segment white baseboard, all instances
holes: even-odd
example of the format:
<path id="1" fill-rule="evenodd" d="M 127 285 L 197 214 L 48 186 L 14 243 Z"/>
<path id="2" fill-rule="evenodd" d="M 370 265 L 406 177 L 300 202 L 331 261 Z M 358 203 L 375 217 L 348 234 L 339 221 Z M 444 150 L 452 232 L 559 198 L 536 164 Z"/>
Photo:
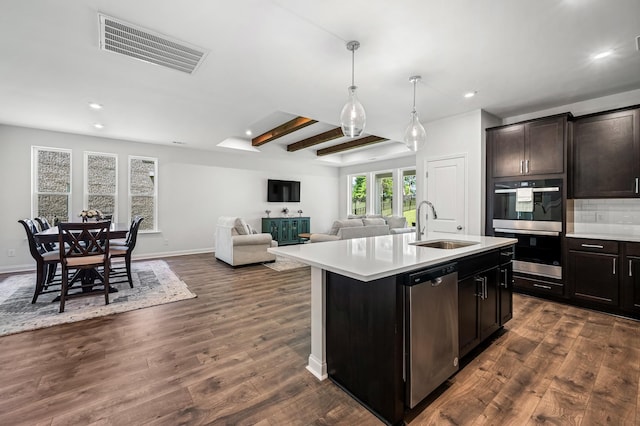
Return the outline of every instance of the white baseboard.
<path id="1" fill-rule="evenodd" d="M 213 253 L 214 251 L 210 248 L 206 249 L 200 249 L 165 252 L 144 254 L 132 257 L 132 260 L 146 260 L 167 257 L 171 257 L 187 255 Z M 0 274 L 8 273 L 31 272 L 35 271 L 35 260 L 33 264 L 17 265 L 12 265 L 0 267 Z"/>

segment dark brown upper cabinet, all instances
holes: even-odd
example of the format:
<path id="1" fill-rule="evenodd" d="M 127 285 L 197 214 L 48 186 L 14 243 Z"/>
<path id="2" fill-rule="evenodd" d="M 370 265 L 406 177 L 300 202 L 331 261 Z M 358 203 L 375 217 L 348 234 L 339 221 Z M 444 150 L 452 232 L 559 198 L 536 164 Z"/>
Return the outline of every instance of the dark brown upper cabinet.
<path id="1" fill-rule="evenodd" d="M 623 198 L 640 197 L 640 159 L 640 108 L 626 110 L 586 116 L 576 119 L 573 128 L 573 137 L 571 147 L 572 164 L 571 178 L 572 198 Z"/>
<path id="2" fill-rule="evenodd" d="M 537 175 L 558 174 L 564 173 L 568 113 L 532 121 L 488 129 L 488 156 L 491 166 L 489 172 L 493 178 L 508 177 L 517 177 Z"/>

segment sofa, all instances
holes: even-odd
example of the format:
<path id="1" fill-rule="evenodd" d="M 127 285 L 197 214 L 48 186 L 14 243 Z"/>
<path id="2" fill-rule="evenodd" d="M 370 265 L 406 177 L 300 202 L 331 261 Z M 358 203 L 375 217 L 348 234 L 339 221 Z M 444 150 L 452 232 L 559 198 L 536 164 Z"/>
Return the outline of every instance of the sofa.
<path id="1" fill-rule="evenodd" d="M 331 230 L 327 233 L 315 233 L 311 234 L 310 239 L 311 243 L 357 238 L 369 237 L 410 232 L 414 232 L 415 228 L 408 227 L 405 216 L 394 216 L 384 217 L 380 215 L 369 215 L 365 216 L 349 216 L 347 219 L 334 221 Z"/>
<path id="2" fill-rule="evenodd" d="M 256 263 L 271 262 L 276 260 L 276 256 L 267 251 L 268 247 L 277 247 L 277 242 L 272 240 L 271 234 L 267 233 L 258 233 L 250 227 L 242 218 L 236 217 L 219 217 L 217 223 L 215 237 L 215 257 L 220 260 L 232 266 L 246 265 Z"/>

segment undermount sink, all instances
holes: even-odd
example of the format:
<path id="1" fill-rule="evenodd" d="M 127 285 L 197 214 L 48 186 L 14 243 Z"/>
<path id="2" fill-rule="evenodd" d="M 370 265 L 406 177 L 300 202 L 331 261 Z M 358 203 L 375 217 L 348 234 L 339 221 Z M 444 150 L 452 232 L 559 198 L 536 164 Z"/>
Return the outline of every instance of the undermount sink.
<path id="1" fill-rule="evenodd" d="M 452 240 L 440 240 L 436 241 L 418 241 L 410 243 L 410 244 L 423 247 L 435 248 L 444 249 L 455 249 L 469 246 L 474 245 L 479 243 L 477 242 L 462 241 Z"/>

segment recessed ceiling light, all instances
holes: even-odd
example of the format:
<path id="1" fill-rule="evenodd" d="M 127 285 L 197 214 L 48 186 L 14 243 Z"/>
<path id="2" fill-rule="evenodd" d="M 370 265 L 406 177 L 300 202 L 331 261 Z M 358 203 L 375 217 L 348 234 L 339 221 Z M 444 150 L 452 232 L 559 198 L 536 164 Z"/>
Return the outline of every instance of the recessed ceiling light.
<path id="1" fill-rule="evenodd" d="M 609 56 L 614 52 L 611 50 L 607 50 L 593 55 L 593 59 L 597 59 L 596 60 L 604 58 Z"/>
<path id="2" fill-rule="evenodd" d="M 100 129 L 104 128 L 104 125 L 100 123 L 96 123 L 93 125 L 96 129 Z"/>
<path id="3" fill-rule="evenodd" d="M 97 103 L 91 102 L 93 103 L 89 103 L 89 107 L 96 110 L 99 110 L 103 108 L 103 105 Z"/>
<path id="4" fill-rule="evenodd" d="M 252 131 L 250 130 L 246 130 L 245 133 L 247 136 L 251 136 L 252 135 Z"/>
<path id="5" fill-rule="evenodd" d="M 468 92 L 464 94 L 465 99 L 466 98 L 470 98 L 475 96 L 477 92 L 478 91 L 474 91 L 472 92 Z"/>

